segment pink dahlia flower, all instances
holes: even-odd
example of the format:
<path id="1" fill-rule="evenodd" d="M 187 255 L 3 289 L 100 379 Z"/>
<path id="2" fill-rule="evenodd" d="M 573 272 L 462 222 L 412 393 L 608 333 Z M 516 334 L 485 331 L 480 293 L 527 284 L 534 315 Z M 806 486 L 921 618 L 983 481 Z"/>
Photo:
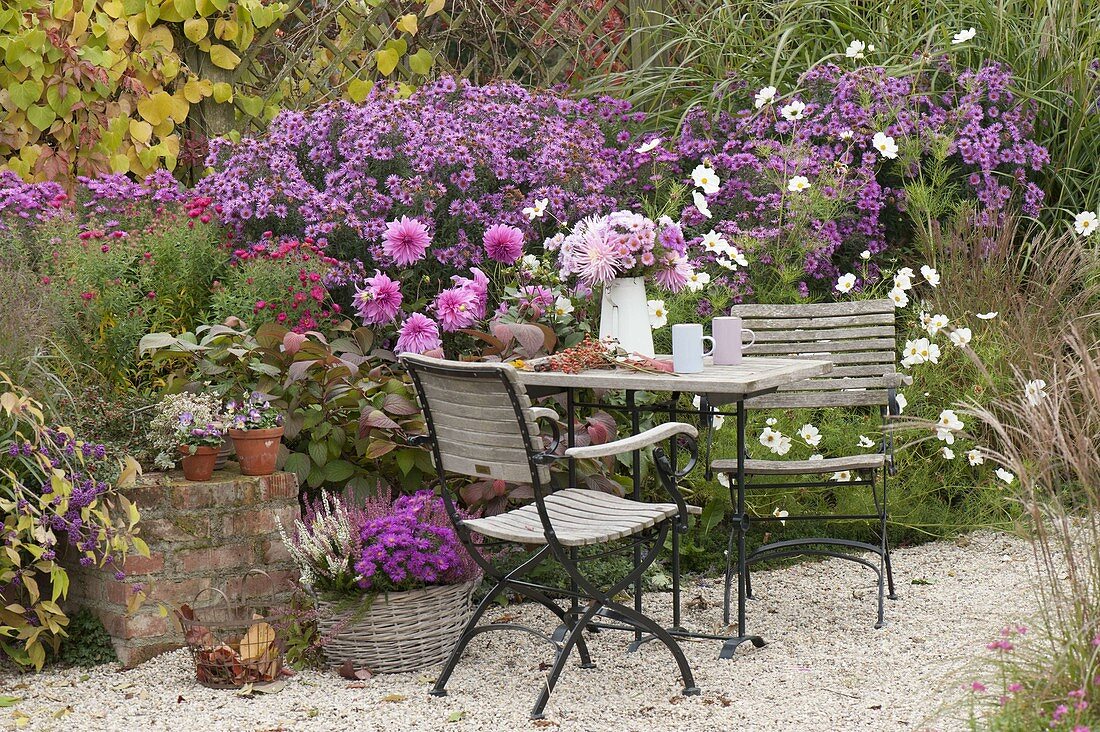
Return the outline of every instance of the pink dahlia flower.
<path id="1" fill-rule="evenodd" d="M 571 268 L 583 282 L 591 286 L 608 283 L 616 277 L 618 273 L 624 269 L 624 255 L 619 251 L 617 236 L 604 221 L 585 222 L 578 240 L 573 245 L 571 253 Z"/>
<path id="2" fill-rule="evenodd" d="M 456 275 L 451 278 L 455 286 L 468 290 L 474 297 L 476 318 L 480 319 L 485 317 L 488 301 L 488 290 L 489 280 L 483 271 L 475 267 L 471 267 L 472 279 Z"/>
<path id="3" fill-rule="evenodd" d="M 523 251 L 524 235 L 519 229 L 508 225 L 496 224 L 485 231 L 483 242 L 488 256 L 495 261 L 508 265 L 514 264 L 520 257 Z"/>
<path id="4" fill-rule="evenodd" d="M 676 254 L 673 250 L 664 254 L 658 262 L 654 277 L 659 286 L 673 293 L 681 291 L 686 285 L 692 272 L 692 268 L 686 257 Z"/>
<path id="5" fill-rule="evenodd" d="M 357 288 L 354 298 L 354 302 L 358 315 L 366 325 L 377 325 L 392 321 L 400 310 L 403 300 L 399 282 L 376 270 L 375 276 L 365 280 L 366 287 L 362 289 Z"/>
<path id="6" fill-rule="evenodd" d="M 398 353 L 408 352 L 418 354 L 440 348 L 441 342 L 437 323 L 420 313 L 412 313 L 399 328 L 399 336 L 394 350 Z"/>
<path id="7" fill-rule="evenodd" d="M 453 332 L 463 328 L 467 328 L 474 324 L 478 318 L 476 310 L 477 306 L 475 293 L 466 287 L 456 287 L 440 292 L 437 297 L 434 306 L 435 311 L 445 332 Z"/>
<path id="8" fill-rule="evenodd" d="M 383 252 L 392 259 L 398 266 L 408 266 L 420 260 L 424 255 L 431 242 L 431 238 L 426 227 L 419 220 L 402 216 L 400 220 L 396 220 L 388 223 L 386 231 L 383 236 Z"/>

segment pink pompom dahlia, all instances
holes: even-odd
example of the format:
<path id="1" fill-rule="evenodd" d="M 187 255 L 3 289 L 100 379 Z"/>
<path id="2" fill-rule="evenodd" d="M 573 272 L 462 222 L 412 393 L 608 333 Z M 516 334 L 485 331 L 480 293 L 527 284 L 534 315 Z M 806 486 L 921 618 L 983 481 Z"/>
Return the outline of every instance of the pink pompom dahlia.
<path id="1" fill-rule="evenodd" d="M 519 259 L 523 252 L 524 236 L 520 230 L 511 226 L 498 224 L 488 228 L 484 235 L 483 242 L 488 256 L 495 261 L 508 265 L 514 264 Z"/>
<path id="2" fill-rule="evenodd" d="M 440 348 L 441 344 L 438 326 L 436 322 L 420 313 L 413 313 L 405 321 L 399 329 L 399 336 L 395 348 L 396 353 L 410 352 L 418 354 Z"/>
<path id="3" fill-rule="evenodd" d="M 431 242 L 431 238 L 426 227 L 417 219 L 404 216 L 399 219 L 388 223 L 386 231 L 383 236 L 383 252 L 399 266 L 409 266 L 422 259 Z"/>

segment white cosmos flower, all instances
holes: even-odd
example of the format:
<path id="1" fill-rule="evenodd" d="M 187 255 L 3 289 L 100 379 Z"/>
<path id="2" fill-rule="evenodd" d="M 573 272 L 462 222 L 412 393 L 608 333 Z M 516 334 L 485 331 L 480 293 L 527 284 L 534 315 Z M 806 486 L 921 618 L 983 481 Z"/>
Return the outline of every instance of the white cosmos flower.
<path id="1" fill-rule="evenodd" d="M 896 273 L 909 278 L 911 280 L 915 277 L 914 270 L 910 267 L 906 266 L 901 268 Z"/>
<path id="2" fill-rule="evenodd" d="M 781 109 L 781 113 L 784 118 L 789 121 L 793 121 L 802 119 L 806 106 L 803 102 L 795 100 L 785 105 Z"/>
<path id="3" fill-rule="evenodd" d="M 789 515 L 788 511 L 776 507 L 773 512 L 773 516 L 778 519 L 781 525 L 785 525 L 785 520 Z"/>
<path id="4" fill-rule="evenodd" d="M 704 234 L 700 243 L 703 249 L 709 253 L 716 254 L 728 254 L 732 248 L 728 241 L 722 235 L 712 230 Z"/>
<path id="5" fill-rule="evenodd" d="M 997 317 L 998 312 L 994 311 L 993 312 L 981 313 L 977 313 L 976 317 L 981 320 L 991 320 Z"/>
<path id="6" fill-rule="evenodd" d="M 836 472 L 831 476 L 831 480 L 838 482 L 850 482 L 852 478 L 850 471 L 842 471 Z"/>
<path id="7" fill-rule="evenodd" d="M 730 482 L 728 474 L 724 473 L 717 473 L 717 480 L 719 484 L 728 489 L 730 486 Z"/>
<path id="8" fill-rule="evenodd" d="M 778 454 L 778 448 L 784 436 L 779 432 L 768 426 L 761 433 L 758 439 L 761 445 L 768 448 L 774 453 Z"/>
<path id="9" fill-rule="evenodd" d="M 929 318 L 925 328 L 928 333 L 933 336 L 935 335 L 949 324 L 949 320 L 946 315 L 940 314 L 936 314 Z"/>
<path id="10" fill-rule="evenodd" d="M 777 455 L 786 455 L 790 450 L 793 444 L 791 438 L 783 434 L 780 439 L 779 444 L 775 450 L 774 450 Z"/>
<path id="11" fill-rule="evenodd" d="M 810 455 L 807 459 L 811 461 L 820 460 L 824 460 L 824 456 L 819 453 L 815 453 Z"/>
<path id="12" fill-rule="evenodd" d="M 954 34 L 951 43 L 954 45 L 964 43 L 971 40 L 976 37 L 977 33 L 976 28 L 972 27 Z"/>
<path id="13" fill-rule="evenodd" d="M 819 445 L 822 438 L 818 428 L 811 424 L 807 423 L 802 426 L 799 431 L 799 435 L 806 444 L 812 447 L 816 447 Z"/>
<path id="14" fill-rule="evenodd" d="M 902 352 L 903 356 L 901 363 L 906 368 L 924 363 L 925 359 L 923 354 L 927 352 L 929 341 L 925 338 L 913 340 L 907 340 Z"/>
<path id="15" fill-rule="evenodd" d="M 940 414 L 937 421 L 939 428 L 953 431 L 962 430 L 965 426 L 954 411 L 949 409 L 944 409 Z"/>
<path id="16" fill-rule="evenodd" d="M 708 206 L 706 198 L 700 191 L 697 190 L 692 192 L 693 204 L 698 211 L 707 219 L 712 218 L 712 214 Z"/>
<path id="17" fill-rule="evenodd" d="M 662 137 L 656 137 L 639 146 L 636 150 L 637 153 L 642 154 L 647 153 L 655 149 L 662 143 Z"/>
<path id="18" fill-rule="evenodd" d="M 540 264 L 538 257 L 532 254 L 526 254 L 521 260 L 524 268 L 529 271 L 535 271 L 539 268 Z"/>
<path id="19" fill-rule="evenodd" d="M 854 136 L 854 132 L 850 129 L 845 129 L 838 133 L 839 139 L 844 140 L 851 140 Z"/>
<path id="20" fill-rule="evenodd" d="M 858 441 L 858 446 L 864 448 L 870 448 L 876 446 L 873 440 L 866 436 L 861 434 Z"/>
<path id="21" fill-rule="evenodd" d="M 953 460 L 955 457 L 955 452 L 949 447 L 945 446 L 941 449 L 941 453 L 944 458 L 948 460 Z"/>
<path id="22" fill-rule="evenodd" d="M 748 267 L 748 262 L 746 257 L 740 250 L 735 247 L 731 247 L 732 251 L 731 255 L 734 262 L 744 267 Z"/>
<path id="23" fill-rule="evenodd" d="M 955 440 L 954 433 L 950 430 L 941 428 L 936 430 L 936 436 L 938 440 L 943 441 L 950 445 L 954 444 Z"/>
<path id="24" fill-rule="evenodd" d="M 852 273 L 846 273 L 838 278 L 835 288 L 838 291 L 845 294 L 851 291 L 855 285 L 856 281 L 856 276 Z"/>
<path id="25" fill-rule="evenodd" d="M 691 176 L 695 186 L 700 189 L 707 195 L 717 193 L 720 187 L 720 179 L 712 168 L 704 164 L 700 164 L 692 171 Z"/>
<path id="26" fill-rule="evenodd" d="M 964 327 L 956 328 L 949 334 L 949 338 L 952 344 L 958 347 L 964 347 L 968 345 L 972 339 L 972 332 L 970 328 Z"/>
<path id="27" fill-rule="evenodd" d="M 852 40 L 848 46 L 845 52 L 846 57 L 854 59 L 860 59 L 864 58 L 864 53 L 867 47 L 863 41 L 857 40 Z"/>
<path id="28" fill-rule="evenodd" d="M 770 417 L 766 419 L 766 425 L 771 426 L 772 426 L 776 425 L 778 421 L 776 418 Z"/>
<path id="29" fill-rule="evenodd" d="M 570 298 L 563 296 L 558 296 L 555 301 L 555 314 L 560 317 L 571 314 L 574 310 L 574 306 Z"/>
<path id="30" fill-rule="evenodd" d="M 997 476 L 1003 481 L 1007 484 L 1011 484 L 1014 481 L 1015 477 L 1013 473 L 1007 470 L 1002 467 L 999 467 L 994 471 Z"/>
<path id="31" fill-rule="evenodd" d="M 941 277 L 937 270 L 927 265 L 922 265 L 920 269 L 921 274 L 929 285 L 936 288 L 940 283 Z"/>
<path id="32" fill-rule="evenodd" d="M 794 176 L 788 181 L 787 189 L 789 192 L 796 193 L 802 192 L 807 190 L 811 187 L 808 178 L 804 176 Z"/>
<path id="33" fill-rule="evenodd" d="M 534 219 L 543 217 L 549 202 L 547 198 L 543 198 L 535 201 L 534 205 L 530 207 L 526 207 L 522 209 L 522 213 L 527 216 L 530 221 L 533 221 Z"/>
<path id="34" fill-rule="evenodd" d="M 908 305 L 909 299 L 904 290 L 898 287 L 894 287 L 888 294 L 889 299 L 893 300 L 895 307 L 899 308 Z"/>
<path id="35" fill-rule="evenodd" d="M 710 275 L 705 272 L 693 272 L 688 276 L 686 285 L 687 289 L 692 292 L 700 292 L 710 281 Z"/>
<path id="36" fill-rule="evenodd" d="M 932 316 L 927 312 L 922 310 L 919 315 L 920 324 L 923 329 L 927 330 L 931 322 Z"/>
<path id="37" fill-rule="evenodd" d="M 1030 381 L 1025 384 L 1024 391 L 1025 395 L 1029 403 L 1033 406 L 1037 406 L 1042 400 L 1048 396 L 1044 390 L 1047 385 L 1046 380 L 1039 379 Z"/>
<path id="38" fill-rule="evenodd" d="M 971 466 L 976 466 L 984 463 L 985 458 L 979 450 L 975 448 L 968 451 L 967 454 L 967 460 Z"/>
<path id="39" fill-rule="evenodd" d="M 939 345 L 934 343 L 928 342 L 924 339 L 921 339 L 926 341 L 921 351 L 921 355 L 923 360 L 937 365 L 941 352 Z"/>
<path id="40" fill-rule="evenodd" d="M 715 261 L 720 266 L 726 269 L 731 270 L 736 270 L 737 266 L 731 259 L 724 257 L 717 257 Z"/>
<path id="41" fill-rule="evenodd" d="M 777 94 L 777 88 L 774 86 L 766 86 L 762 88 L 755 94 L 754 101 L 755 108 L 759 109 L 766 105 L 771 104 L 774 100 Z"/>
<path id="42" fill-rule="evenodd" d="M 900 272 L 895 275 L 893 282 L 894 282 L 894 287 L 906 291 L 912 289 L 912 279 L 910 275 Z"/>
<path id="43" fill-rule="evenodd" d="M 661 328 L 667 324 L 667 310 L 664 300 L 648 300 L 648 308 L 651 325 L 653 329 Z"/>
<path id="44" fill-rule="evenodd" d="M 903 413 L 908 404 L 906 397 L 901 393 L 897 393 L 895 396 L 895 402 L 898 408 L 898 413 L 899 415 Z"/>
<path id="45" fill-rule="evenodd" d="M 871 257 L 871 252 L 868 250 L 863 250 L 860 254 L 860 259 L 864 261 L 868 261 Z"/>
<path id="46" fill-rule="evenodd" d="M 1079 235 L 1090 236 L 1100 225 L 1097 213 L 1090 211 L 1084 211 L 1074 216 L 1074 229 Z"/>
<path id="47" fill-rule="evenodd" d="M 880 153 L 884 158 L 893 159 L 897 158 L 899 149 L 893 137 L 889 136 L 882 132 L 877 132 L 872 139 L 872 144 Z"/>
<path id="48" fill-rule="evenodd" d="M 711 422 L 713 429 L 717 430 L 723 427 L 725 418 L 724 415 L 719 415 L 717 414 L 712 416 Z"/>

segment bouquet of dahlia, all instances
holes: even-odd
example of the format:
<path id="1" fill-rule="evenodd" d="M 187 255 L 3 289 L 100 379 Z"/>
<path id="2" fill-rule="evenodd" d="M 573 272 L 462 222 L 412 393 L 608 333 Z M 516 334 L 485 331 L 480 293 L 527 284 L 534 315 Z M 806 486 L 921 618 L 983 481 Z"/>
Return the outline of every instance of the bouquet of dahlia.
<path id="1" fill-rule="evenodd" d="M 602 216 L 585 218 L 576 224 L 568 235 L 560 234 L 546 242 L 547 249 L 558 250 L 562 278 L 574 276 L 583 284 L 591 287 L 608 284 L 617 277 L 643 277 L 654 280 L 662 289 L 677 293 L 687 285 L 694 270 L 686 255 L 687 245 L 679 224 L 664 216 L 658 224 L 643 215 L 624 210 Z"/>

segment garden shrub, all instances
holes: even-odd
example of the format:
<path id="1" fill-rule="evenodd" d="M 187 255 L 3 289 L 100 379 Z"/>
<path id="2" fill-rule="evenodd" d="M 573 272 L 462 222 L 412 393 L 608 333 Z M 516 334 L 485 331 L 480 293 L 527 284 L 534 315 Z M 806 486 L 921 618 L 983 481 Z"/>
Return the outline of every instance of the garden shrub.
<path id="1" fill-rule="evenodd" d="M 118 660 L 112 641 L 98 617 L 88 609 L 82 608 L 70 615 L 67 629 L 68 635 L 62 639 L 55 659 L 66 666 L 92 667 L 114 662 Z"/>
<path id="2" fill-rule="evenodd" d="M 0 649 L 19 664 L 42 668 L 48 647 L 56 651 L 61 638 L 66 635 L 69 619 L 58 603 L 66 597 L 70 575 L 60 563 L 60 553 L 69 550 L 82 566 L 114 567 L 119 578 L 125 557 L 132 551 L 148 557 L 148 548 L 137 535 L 138 509 L 118 491 L 141 470 L 133 460 L 127 460 L 120 471 L 108 463 L 103 446 L 77 439 L 69 428 L 51 428 L 42 406 L 4 376 L 0 376 L 0 506 L 3 517 L 0 551 Z M 140 602 L 140 594 L 133 595 L 133 602 Z"/>

